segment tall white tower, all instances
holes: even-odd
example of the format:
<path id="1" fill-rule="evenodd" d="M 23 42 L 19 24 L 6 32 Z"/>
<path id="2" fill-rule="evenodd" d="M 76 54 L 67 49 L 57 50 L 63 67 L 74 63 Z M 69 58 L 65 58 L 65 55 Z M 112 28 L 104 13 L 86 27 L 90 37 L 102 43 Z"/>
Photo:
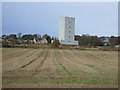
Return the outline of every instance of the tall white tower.
<path id="1" fill-rule="evenodd" d="M 61 19 L 60 17 L 59 26 L 59 38 L 60 44 L 65 45 L 78 45 L 78 41 L 75 41 L 74 39 L 75 35 L 74 37 L 75 33 L 74 34 L 75 29 L 75 18 L 69 17 L 62 17 Z"/>

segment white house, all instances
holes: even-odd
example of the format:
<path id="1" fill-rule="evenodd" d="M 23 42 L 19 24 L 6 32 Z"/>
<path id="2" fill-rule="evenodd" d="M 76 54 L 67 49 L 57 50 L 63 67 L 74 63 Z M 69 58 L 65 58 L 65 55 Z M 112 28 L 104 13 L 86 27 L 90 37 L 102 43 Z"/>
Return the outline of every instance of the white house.
<path id="1" fill-rule="evenodd" d="M 41 44 L 47 44 L 49 42 L 44 38 L 43 37 L 40 41 Z"/>
<path id="2" fill-rule="evenodd" d="M 75 41 L 74 37 L 75 39 L 75 18 L 69 17 L 62 17 L 61 19 L 60 17 L 59 26 L 59 38 L 60 44 L 65 45 L 78 45 L 78 41 Z"/>
<path id="3" fill-rule="evenodd" d="M 47 44 L 49 42 L 44 38 L 36 39 L 35 37 L 33 40 L 34 43 L 43 44 Z"/>

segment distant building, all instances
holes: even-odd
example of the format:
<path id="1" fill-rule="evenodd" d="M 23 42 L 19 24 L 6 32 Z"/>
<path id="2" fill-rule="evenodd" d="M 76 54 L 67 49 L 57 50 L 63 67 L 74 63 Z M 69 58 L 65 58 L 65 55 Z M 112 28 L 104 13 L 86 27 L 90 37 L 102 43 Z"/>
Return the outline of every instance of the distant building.
<path id="1" fill-rule="evenodd" d="M 120 45 L 115 45 L 117 46 L 113 46 L 116 48 L 120 48 Z"/>
<path id="2" fill-rule="evenodd" d="M 35 37 L 33 40 L 33 43 L 43 44 L 47 44 L 49 42 L 44 38 L 36 39 Z"/>
<path id="3" fill-rule="evenodd" d="M 100 37 L 101 41 L 105 44 L 103 45 L 109 45 L 110 37 Z"/>
<path id="4" fill-rule="evenodd" d="M 75 18 L 69 17 L 62 17 L 64 18 L 60 18 L 59 25 L 59 38 L 60 44 L 65 45 L 78 45 L 78 41 L 75 41 Z"/>
<path id="5" fill-rule="evenodd" d="M 47 38 L 42 38 L 40 41 L 41 44 L 47 44 L 49 42 L 45 39 Z"/>

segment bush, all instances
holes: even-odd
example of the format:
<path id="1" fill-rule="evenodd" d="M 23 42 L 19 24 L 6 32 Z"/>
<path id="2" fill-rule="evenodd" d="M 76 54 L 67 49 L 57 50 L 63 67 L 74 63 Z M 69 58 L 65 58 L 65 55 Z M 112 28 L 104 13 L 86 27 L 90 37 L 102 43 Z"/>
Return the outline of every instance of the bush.
<path id="1" fill-rule="evenodd" d="M 2 42 L 2 47 L 14 47 L 15 43 L 16 42 Z"/>
<path id="2" fill-rule="evenodd" d="M 58 48 L 60 44 L 59 40 L 54 40 L 51 46 L 53 48 Z"/>

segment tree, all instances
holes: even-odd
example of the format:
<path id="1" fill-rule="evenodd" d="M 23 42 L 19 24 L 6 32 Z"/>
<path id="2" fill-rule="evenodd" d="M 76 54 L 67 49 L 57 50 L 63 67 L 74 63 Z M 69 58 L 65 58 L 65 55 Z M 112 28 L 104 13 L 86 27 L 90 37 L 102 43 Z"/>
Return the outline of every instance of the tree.
<path id="1" fill-rule="evenodd" d="M 118 43 L 120 46 L 120 36 L 118 36 Z"/>
<path id="2" fill-rule="evenodd" d="M 75 40 L 78 41 L 79 46 L 80 44 L 80 40 L 81 36 L 77 35 L 75 35 Z"/>
<path id="3" fill-rule="evenodd" d="M 15 34 L 10 34 L 10 35 L 5 37 L 5 39 L 17 39 L 17 35 Z"/>
<path id="4" fill-rule="evenodd" d="M 43 38 L 44 38 L 49 42 L 47 43 L 51 43 L 51 37 L 49 35 L 45 34 L 44 36 L 43 34 Z"/>
<path id="5" fill-rule="evenodd" d="M 52 36 L 51 40 L 55 40 L 54 36 L 53 38 Z"/>
<path id="6" fill-rule="evenodd" d="M 103 45 L 103 42 L 100 40 L 101 39 L 96 36 L 91 36 L 87 34 L 86 36 L 85 34 L 81 36 L 77 35 L 75 36 L 75 40 L 77 40 L 79 44 L 80 45 L 93 46 L 99 46 Z"/>
<path id="7" fill-rule="evenodd" d="M 6 37 L 5 33 L 3 36 L 2 34 L 2 39 L 5 39 Z"/>
<path id="8" fill-rule="evenodd" d="M 34 38 L 34 36 L 30 34 L 25 34 L 27 35 L 23 35 L 22 38 L 22 39 L 27 40 L 33 40 Z"/>
<path id="9" fill-rule="evenodd" d="M 41 35 L 39 34 L 34 34 L 35 37 L 40 38 L 41 38 Z"/>
<path id="10" fill-rule="evenodd" d="M 34 34 L 33 37 L 37 40 L 41 38 L 41 36 L 37 34 Z"/>
<path id="11" fill-rule="evenodd" d="M 96 36 L 92 36 L 91 39 L 92 37 L 91 42 L 90 46 L 91 45 L 92 46 L 102 46 L 104 44 L 101 40 L 101 39 Z"/>
<path id="12" fill-rule="evenodd" d="M 18 33 L 17 36 L 20 40 L 20 37 L 21 39 L 22 33 Z"/>
<path id="13" fill-rule="evenodd" d="M 117 37 L 111 36 L 110 42 L 110 46 L 113 47 L 118 44 L 119 44 L 119 37 Z"/>

